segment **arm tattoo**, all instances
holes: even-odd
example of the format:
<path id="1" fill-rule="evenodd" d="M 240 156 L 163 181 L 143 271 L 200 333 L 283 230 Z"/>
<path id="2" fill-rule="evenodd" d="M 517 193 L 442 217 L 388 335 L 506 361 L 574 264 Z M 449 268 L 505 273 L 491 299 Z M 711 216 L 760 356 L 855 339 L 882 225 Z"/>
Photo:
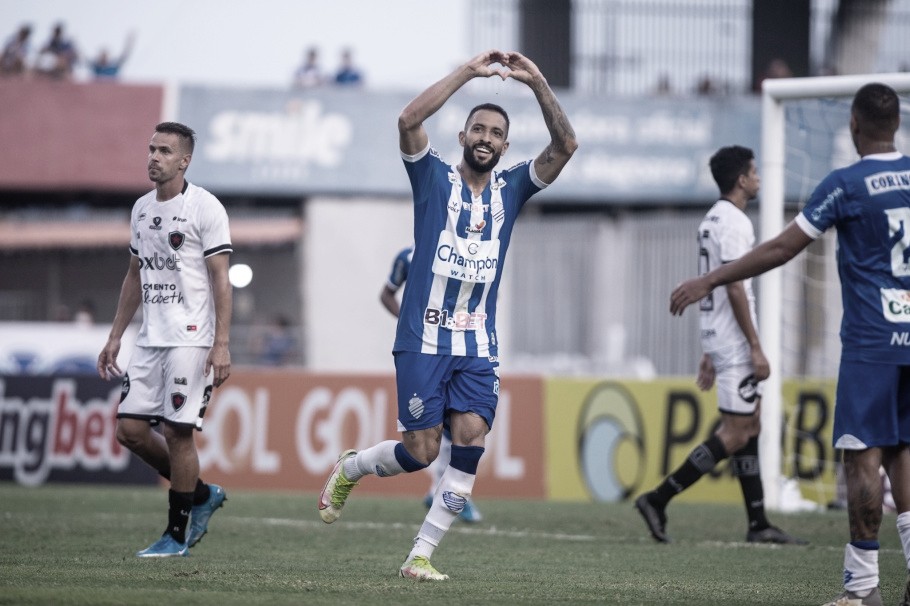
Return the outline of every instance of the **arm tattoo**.
<path id="1" fill-rule="evenodd" d="M 555 161 L 553 154 L 553 143 L 549 143 L 545 148 L 540 158 L 541 164 L 549 164 Z"/>
<path id="2" fill-rule="evenodd" d="M 550 133 L 552 141 L 547 147 L 546 152 L 546 163 L 553 161 L 552 152 L 556 150 L 567 152 L 565 145 L 567 141 L 575 138 L 575 133 L 565 113 L 552 92 L 548 89 L 547 94 L 540 99 L 540 104 L 544 117 L 545 122 Z"/>

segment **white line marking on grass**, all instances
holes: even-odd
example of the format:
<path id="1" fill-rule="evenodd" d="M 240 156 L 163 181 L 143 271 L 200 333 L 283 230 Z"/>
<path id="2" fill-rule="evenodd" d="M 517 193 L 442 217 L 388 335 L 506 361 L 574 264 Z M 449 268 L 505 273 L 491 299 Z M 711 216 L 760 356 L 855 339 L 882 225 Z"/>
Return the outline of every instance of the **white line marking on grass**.
<path id="1" fill-rule="evenodd" d="M 543 539 L 563 541 L 595 541 L 597 537 L 590 535 L 578 535 L 574 534 L 538 532 L 530 530 L 511 530 L 499 529 L 494 526 L 482 528 L 455 527 L 450 528 L 449 532 L 474 535 L 493 536 L 513 538 L 524 538 Z M 367 522 L 345 522 L 339 527 L 351 530 L 364 530 L 413 529 L 418 525 L 416 524 Z M 303 520 L 280 518 L 257 518 L 256 521 L 272 526 L 285 526 L 307 528 L 321 528 L 327 526 L 319 521 Z M 233 518 L 242 521 L 249 524 L 250 518 Z"/>
<path id="2" fill-rule="evenodd" d="M 598 535 L 538 532 L 533 530 L 499 529 L 494 526 L 484 527 L 471 527 L 455 525 L 448 532 L 470 535 L 516 538 L 546 539 L 560 541 L 579 542 L 602 541 L 614 543 L 630 543 L 636 540 L 623 536 L 616 536 L 608 532 Z M 293 519 L 287 518 L 256 518 L 219 515 L 217 520 L 229 520 L 235 523 L 246 525 L 258 523 L 268 526 L 277 526 L 314 529 L 328 526 L 320 520 Z M 802 546 L 753 543 L 734 540 L 730 541 L 693 541 L 694 545 L 726 549 L 740 549 L 744 548 L 763 549 L 798 549 Z M 341 529 L 354 530 L 392 530 L 413 529 L 417 527 L 418 523 L 400 523 L 356 522 L 344 521 L 337 527 Z M 121 519 L 125 516 L 145 520 L 145 514 L 115 513 L 98 512 L 93 517 L 104 519 Z M 809 544 L 802 549 L 843 553 L 844 545 L 830 546 Z M 903 555 L 902 549 L 893 548 L 881 548 L 878 553 L 889 555 Z M 640 542 L 653 543 L 649 536 L 646 542 L 643 537 Z M 6 512 L 6 516 L 10 517 L 10 512 Z"/>

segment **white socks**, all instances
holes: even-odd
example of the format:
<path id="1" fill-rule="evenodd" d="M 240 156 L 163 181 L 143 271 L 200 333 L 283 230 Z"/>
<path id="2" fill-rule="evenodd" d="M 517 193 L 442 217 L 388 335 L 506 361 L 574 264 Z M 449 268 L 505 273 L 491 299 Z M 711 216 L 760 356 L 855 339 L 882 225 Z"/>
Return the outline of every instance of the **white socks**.
<path id="1" fill-rule="evenodd" d="M 433 496 L 445 470 L 448 466 L 451 459 L 452 441 L 444 435 L 441 438 L 439 452 L 437 457 L 430 465 L 428 469 L 431 473 L 431 485 L 428 493 Z"/>
<path id="2" fill-rule="evenodd" d="M 399 442 L 395 440 L 387 440 L 359 452 L 355 456 L 348 459 L 344 462 L 344 474 L 351 481 L 357 481 L 365 475 L 374 474 L 384 477 L 397 475 L 405 471 L 399 463 L 395 454 L 395 450 Z"/>
<path id="3" fill-rule="evenodd" d="M 907 569 L 910 570 L 910 512 L 905 512 L 898 515 L 896 520 L 896 524 L 903 549 L 903 551 L 907 565 Z"/>
<path id="4" fill-rule="evenodd" d="M 461 512 L 472 491 L 476 476 L 447 466 L 436 489 L 432 505 L 416 538 L 408 559 L 418 556 L 430 558 L 434 550 L 453 522 Z"/>
<path id="5" fill-rule="evenodd" d="M 848 543 L 845 548 L 844 561 L 844 588 L 864 598 L 868 593 L 879 585 L 878 549 L 862 549 Z"/>

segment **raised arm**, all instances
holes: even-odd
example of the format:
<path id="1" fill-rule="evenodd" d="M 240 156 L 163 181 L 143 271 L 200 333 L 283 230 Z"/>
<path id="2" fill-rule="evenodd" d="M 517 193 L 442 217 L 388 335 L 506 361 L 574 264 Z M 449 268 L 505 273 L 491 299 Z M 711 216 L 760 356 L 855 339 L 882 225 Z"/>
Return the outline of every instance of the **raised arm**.
<path id="1" fill-rule="evenodd" d="M 529 86 L 533 91 L 542 111 L 545 122 L 551 137 L 551 141 L 534 161 L 534 168 L 538 177 L 546 183 L 552 183 L 572 156 L 578 146 L 574 130 L 547 81 L 536 65 L 531 60 L 516 52 L 509 52 L 505 58 L 505 66 L 509 68 L 508 76 Z"/>
<path id="2" fill-rule="evenodd" d="M 674 315 L 681 315 L 686 307 L 702 299 L 716 287 L 759 275 L 786 263 L 813 241 L 795 222 L 791 222 L 778 236 L 761 244 L 734 262 L 721 265 L 703 276 L 688 280 L 676 287 L 671 295 L 670 311 Z"/>
<path id="3" fill-rule="evenodd" d="M 467 82 L 474 78 L 498 75 L 503 79 L 507 77 L 504 69 L 496 69 L 491 66 L 498 64 L 502 65 L 505 54 L 496 50 L 491 50 L 478 55 L 456 69 L 447 76 L 436 82 L 410 102 L 403 110 L 399 117 L 398 124 L 400 139 L 400 149 L 405 154 L 411 155 L 422 151 L 428 143 L 428 138 L 423 125 L 424 121 L 438 111 L 449 98 Z"/>

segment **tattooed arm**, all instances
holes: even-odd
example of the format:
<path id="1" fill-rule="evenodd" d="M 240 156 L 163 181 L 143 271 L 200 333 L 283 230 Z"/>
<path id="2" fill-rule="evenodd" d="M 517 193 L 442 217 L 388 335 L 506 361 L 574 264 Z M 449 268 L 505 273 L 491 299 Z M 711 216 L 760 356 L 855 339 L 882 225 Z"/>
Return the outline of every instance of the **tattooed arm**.
<path id="1" fill-rule="evenodd" d="M 538 68 L 531 60 L 516 52 L 508 52 L 504 58 L 504 65 L 509 68 L 508 76 L 529 86 L 535 94 L 542 111 L 546 125 L 551 137 L 551 141 L 534 161 L 534 168 L 538 178 L 547 183 L 552 183 L 572 156 L 578 146 L 574 130 L 551 88 Z"/>

